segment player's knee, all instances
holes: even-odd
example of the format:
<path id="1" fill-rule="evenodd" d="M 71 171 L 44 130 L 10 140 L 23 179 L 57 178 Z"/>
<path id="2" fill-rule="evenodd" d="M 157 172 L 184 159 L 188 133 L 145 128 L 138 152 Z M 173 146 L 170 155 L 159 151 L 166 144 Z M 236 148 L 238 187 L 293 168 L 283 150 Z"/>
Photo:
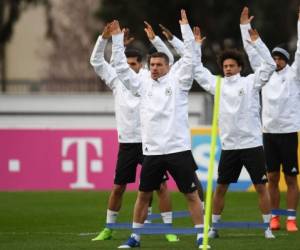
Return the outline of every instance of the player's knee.
<path id="1" fill-rule="evenodd" d="M 265 184 L 255 184 L 254 186 L 256 191 L 259 195 L 263 195 L 268 194 L 267 189 Z"/>
<path id="2" fill-rule="evenodd" d="M 195 191 L 194 191 L 190 193 L 184 193 L 185 196 L 188 202 L 195 202 L 199 200 L 199 198 L 197 190 Z"/>
<path id="3" fill-rule="evenodd" d="M 287 184 L 288 188 L 298 188 L 298 186 L 297 177 L 295 176 L 285 176 L 286 186 Z"/>
<path id="4" fill-rule="evenodd" d="M 168 191 L 166 182 L 162 182 L 159 187 L 160 188 L 156 190 L 158 196 L 160 196 L 166 194 Z"/>
<path id="5" fill-rule="evenodd" d="M 273 173 L 269 173 L 268 176 L 268 180 L 269 184 L 276 186 L 278 186 L 280 178 L 280 173 L 275 172 Z"/>
<path id="6" fill-rule="evenodd" d="M 112 194 L 119 197 L 122 196 L 126 189 L 126 185 L 115 185 L 112 192 L 114 193 Z"/>
<path id="7" fill-rule="evenodd" d="M 218 185 L 215 191 L 215 196 L 219 196 L 217 197 L 223 196 L 221 197 L 225 196 L 226 193 L 228 189 L 228 185 L 222 184 L 218 184 Z"/>
<path id="8" fill-rule="evenodd" d="M 139 191 L 138 196 L 137 198 L 140 203 L 145 203 L 149 204 L 150 199 L 151 201 L 152 196 L 152 192 L 145 192 Z"/>

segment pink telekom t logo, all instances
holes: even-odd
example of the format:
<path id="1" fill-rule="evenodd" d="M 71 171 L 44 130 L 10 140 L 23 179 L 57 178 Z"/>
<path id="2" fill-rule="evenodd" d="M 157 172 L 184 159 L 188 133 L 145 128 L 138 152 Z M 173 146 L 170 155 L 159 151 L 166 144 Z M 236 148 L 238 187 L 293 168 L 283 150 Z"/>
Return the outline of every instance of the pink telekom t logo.
<path id="1" fill-rule="evenodd" d="M 70 137 L 66 138 L 63 138 L 62 143 L 62 157 L 67 157 L 68 151 L 72 144 L 77 144 L 77 177 L 76 182 L 70 184 L 71 189 L 82 189 L 80 188 L 86 189 L 86 188 L 90 189 L 94 188 L 94 184 L 89 182 L 88 183 L 87 172 L 88 168 L 87 163 L 87 150 L 88 144 L 92 145 L 96 152 L 97 156 L 102 157 L 102 139 L 95 137 Z M 68 173 L 74 171 L 74 162 L 71 160 L 62 160 L 62 171 Z M 102 161 L 98 160 L 91 160 L 91 164 L 90 167 L 92 172 L 100 173 L 103 169 Z"/>

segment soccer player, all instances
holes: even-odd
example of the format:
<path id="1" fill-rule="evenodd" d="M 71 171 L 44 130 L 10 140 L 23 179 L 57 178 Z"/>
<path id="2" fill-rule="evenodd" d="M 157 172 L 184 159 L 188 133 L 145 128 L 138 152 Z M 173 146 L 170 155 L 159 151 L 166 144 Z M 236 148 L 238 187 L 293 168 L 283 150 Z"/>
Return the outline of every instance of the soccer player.
<path id="1" fill-rule="evenodd" d="M 232 49 L 223 51 L 219 57 L 218 63 L 222 69 L 224 76 L 221 81 L 220 109 L 219 114 L 219 128 L 222 148 L 218 171 L 217 187 L 214 193 L 213 201 L 212 222 L 216 223 L 220 221 L 222 212 L 225 205 L 225 196 L 230 184 L 237 182 L 243 166 L 245 167 L 249 174 L 256 190 L 258 194 L 260 211 L 261 210 L 264 223 L 269 223 L 270 219 L 270 198 L 265 184 L 267 180 L 264 155 L 262 144 L 262 136 L 260 116 L 260 112 L 259 93 L 262 87 L 269 79 L 275 68 L 275 64 L 267 48 L 260 38 L 256 30 L 250 30 L 250 39 L 249 43 L 257 52 L 261 56 L 263 63 L 254 73 L 244 77 L 240 75 L 243 67 L 243 55 L 237 50 Z M 203 66 L 200 59 L 198 65 L 195 69 L 195 80 L 206 90 L 213 94 L 215 93 L 216 77 L 207 69 Z M 265 238 L 275 238 L 271 230 L 268 227 L 264 232 Z M 218 233 L 216 229 L 212 227 L 209 232 L 209 237 L 213 238 L 218 237 Z"/>
<path id="2" fill-rule="evenodd" d="M 141 99 L 141 119 L 143 152 L 145 156 L 143 164 L 138 195 L 135 206 L 132 225 L 134 229 L 142 228 L 147 214 L 147 205 L 151 196 L 152 191 L 159 185 L 159 181 L 162 177 L 166 170 L 172 175 L 179 189 L 185 196 L 187 200 L 190 213 L 196 228 L 203 228 L 203 216 L 202 209 L 195 182 L 195 170 L 196 166 L 191 151 L 190 132 L 188 126 L 188 92 L 192 85 L 194 68 L 192 59 L 194 48 L 194 38 L 187 19 L 185 11 L 182 9 L 180 23 L 185 45 L 185 51 L 184 55 L 180 60 L 180 66 L 169 68 L 168 57 L 163 53 L 155 53 L 150 55 L 149 62 L 150 75 L 141 76 L 137 74 L 128 67 L 124 53 L 123 36 L 117 21 L 114 21 L 111 29 L 113 40 L 113 53 L 114 57 L 118 63 L 115 67 L 118 75 L 124 85 L 131 90 L 133 94 Z M 127 242 L 118 248 L 131 248 L 140 246 L 140 235 L 134 232 L 129 238 Z M 201 248 L 203 235 L 202 233 L 197 233 L 197 243 Z M 176 71 L 172 70 L 176 67 Z"/>
<path id="3" fill-rule="evenodd" d="M 181 58 L 184 54 L 184 43 L 174 35 L 173 35 L 171 31 L 161 24 L 159 24 L 163 34 L 175 50 L 175 51 Z M 197 57 L 201 58 L 201 45 L 205 39 L 206 38 L 201 36 L 201 32 L 199 27 L 195 26 L 194 28 L 193 26 L 193 30 L 195 41 L 195 52 L 193 56 L 193 58 Z M 204 197 L 203 188 L 200 181 L 198 183 L 198 192 L 200 199 L 201 200 L 203 209 L 204 209 Z M 194 60 L 195 66 L 198 62 L 198 60 Z M 177 67 L 181 64 L 178 64 L 174 66 Z"/>
<path id="4" fill-rule="evenodd" d="M 290 67 L 288 64 L 290 55 L 286 48 L 279 46 L 275 47 L 272 51 L 272 55 L 276 65 L 276 70 L 272 75 L 267 84 L 262 89 L 262 111 L 263 133 L 263 142 L 266 159 L 269 184 L 268 187 L 270 195 L 272 209 L 279 209 L 280 201 L 280 196 L 279 185 L 281 164 L 287 186 L 286 205 L 288 211 L 296 212 L 299 199 L 299 189 L 297 179 L 299 173 L 297 147 L 298 149 L 298 136 L 297 132 L 300 131 L 300 34 L 300 10 L 299 8 L 297 28 L 298 26 L 298 36 L 297 49 L 294 62 Z M 248 36 L 247 30 L 251 28 L 250 24 L 253 16 L 249 17 L 249 11 L 246 6 L 241 13 L 240 24 L 244 47 L 249 57 L 250 63 L 254 70 L 261 66 L 261 58 L 247 43 Z M 298 231 L 296 223 L 296 216 L 288 216 L 286 223 L 286 230 L 290 232 Z M 272 215 L 270 226 L 274 230 L 280 229 L 280 216 Z"/>
<path id="5" fill-rule="evenodd" d="M 125 88 L 118 78 L 114 68 L 104 60 L 104 50 L 110 35 L 107 24 L 102 34 L 98 39 L 94 48 L 90 61 L 96 72 L 112 90 L 115 98 L 115 108 L 118 134 L 119 148 L 118 158 L 115 173 L 114 186 L 109 198 L 106 220 L 106 223 L 115 223 L 122 204 L 122 198 L 125 190 L 128 183 L 134 182 L 135 178 L 137 165 L 142 163 L 144 157 L 142 151 L 140 124 L 140 99 L 132 95 L 130 91 Z M 156 188 L 159 199 L 159 205 L 164 223 L 172 223 L 172 213 L 171 202 L 164 176 L 163 183 Z M 126 50 L 127 63 L 134 72 L 147 75 L 148 71 L 142 68 L 142 55 L 138 50 Z M 170 55 L 166 50 L 168 50 L 164 43 L 150 30 L 148 33 L 153 35 L 150 40 L 158 50 L 166 51 Z M 104 228 L 97 237 L 92 240 L 107 240 L 112 238 L 112 230 L 108 228 Z M 167 234 L 166 239 L 171 242 L 178 241 L 177 235 Z M 151 29 L 151 25 L 147 24 L 146 30 Z M 173 60 L 171 54 L 171 61 Z M 151 201 L 148 203 L 151 205 Z"/>

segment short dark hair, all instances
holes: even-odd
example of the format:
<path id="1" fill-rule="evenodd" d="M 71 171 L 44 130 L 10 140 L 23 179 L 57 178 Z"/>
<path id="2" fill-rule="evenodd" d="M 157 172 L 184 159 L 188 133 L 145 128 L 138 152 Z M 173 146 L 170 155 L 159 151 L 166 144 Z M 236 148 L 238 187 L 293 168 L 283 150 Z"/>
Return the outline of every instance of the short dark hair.
<path id="1" fill-rule="evenodd" d="M 244 56 L 242 52 L 236 49 L 226 49 L 219 55 L 217 60 L 218 64 L 221 69 L 223 68 L 223 64 L 226 59 L 232 59 L 236 61 L 239 67 L 240 65 L 243 70 L 245 64 L 244 60 Z"/>
<path id="2" fill-rule="evenodd" d="M 169 58 L 165 53 L 161 52 L 157 52 L 150 54 L 148 57 L 148 66 L 150 66 L 150 62 L 151 58 L 163 58 L 165 60 L 166 64 L 169 64 Z"/>
<path id="3" fill-rule="evenodd" d="M 125 54 L 126 58 L 132 57 L 137 58 L 137 60 L 140 64 L 142 61 L 142 54 L 139 50 L 131 48 L 127 48 L 125 51 Z"/>

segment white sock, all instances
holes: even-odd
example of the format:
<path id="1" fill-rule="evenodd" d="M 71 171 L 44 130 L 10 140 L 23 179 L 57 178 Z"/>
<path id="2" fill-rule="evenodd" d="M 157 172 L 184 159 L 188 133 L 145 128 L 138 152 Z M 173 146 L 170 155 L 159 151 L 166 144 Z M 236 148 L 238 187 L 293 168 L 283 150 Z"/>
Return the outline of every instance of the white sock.
<path id="1" fill-rule="evenodd" d="M 148 211 L 147 216 L 151 215 L 152 213 L 152 207 L 148 207 Z M 151 223 L 151 220 L 150 219 L 146 219 L 144 223 Z"/>
<path id="2" fill-rule="evenodd" d="M 118 214 L 118 212 L 116 211 L 114 211 L 107 209 L 106 222 L 107 223 L 116 223 L 117 218 Z"/>
<path id="3" fill-rule="evenodd" d="M 201 233 L 197 233 L 197 242 L 200 238 L 203 239 L 203 232 Z M 203 224 L 198 224 L 193 227 L 198 228 L 202 228 L 203 229 L 204 228 Z"/>
<path id="4" fill-rule="evenodd" d="M 296 220 L 296 216 L 289 216 L 288 215 L 287 220 Z M 294 212 L 296 211 L 293 209 L 287 209 L 287 211 Z"/>
<path id="5" fill-rule="evenodd" d="M 271 215 L 272 214 L 263 214 L 262 216 L 264 224 L 265 223 L 270 223 Z"/>
<path id="6" fill-rule="evenodd" d="M 221 213 L 220 215 L 214 214 L 212 214 L 212 223 L 216 223 L 220 222 L 221 218 Z M 213 225 L 212 224 L 211 228 L 214 229 Z"/>
<path id="7" fill-rule="evenodd" d="M 143 228 L 144 226 L 144 224 L 133 222 L 132 225 L 133 230 L 135 228 Z M 137 241 L 140 241 L 140 234 L 134 233 L 132 233 L 131 236 L 132 237 Z"/>
<path id="8" fill-rule="evenodd" d="M 168 212 L 162 212 L 161 215 L 163 222 L 163 223 L 168 224 L 172 224 L 172 211 Z"/>
<path id="9" fill-rule="evenodd" d="M 221 215 L 212 214 L 212 223 L 218 223 L 221 219 Z"/>

